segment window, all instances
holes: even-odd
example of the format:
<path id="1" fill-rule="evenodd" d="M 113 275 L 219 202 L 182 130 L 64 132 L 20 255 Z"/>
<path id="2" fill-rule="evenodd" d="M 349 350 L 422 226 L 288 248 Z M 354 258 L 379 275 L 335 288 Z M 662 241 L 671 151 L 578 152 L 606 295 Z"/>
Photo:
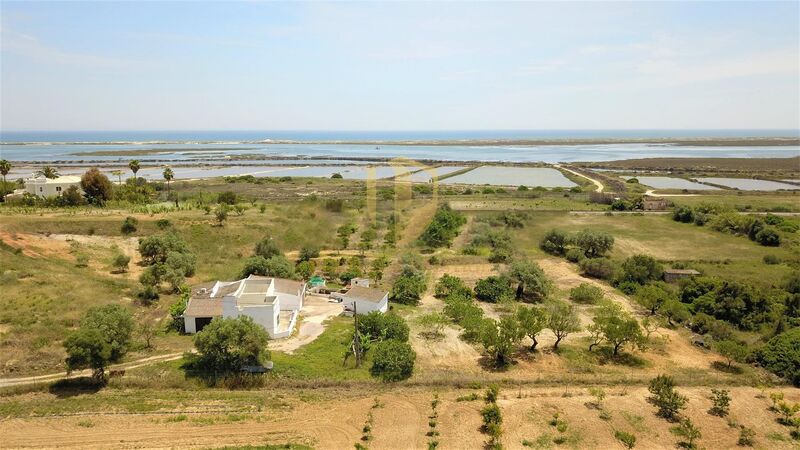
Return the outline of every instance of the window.
<path id="1" fill-rule="evenodd" d="M 57 186 L 56 188 L 56 192 L 61 192 L 62 189 L 61 186 Z"/>
<path id="2" fill-rule="evenodd" d="M 40 192 L 43 192 L 43 187 L 40 186 L 39 189 Z"/>

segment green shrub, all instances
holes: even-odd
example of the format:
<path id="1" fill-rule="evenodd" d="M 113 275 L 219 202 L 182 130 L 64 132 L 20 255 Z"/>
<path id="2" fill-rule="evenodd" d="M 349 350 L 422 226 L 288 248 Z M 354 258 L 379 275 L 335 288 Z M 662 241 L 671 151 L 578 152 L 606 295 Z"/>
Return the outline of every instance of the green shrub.
<path id="1" fill-rule="evenodd" d="M 138 220 L 131 216 L 125 218 L 121 227 L 121 232 L 124 234 L 130 234 L 136 232 L 137 228 Z"/>
<path id="2" fill-rule="evenodd" d="M 616 272 L 616 266 L 612 261 L 606 258 L 588 258 L 581 261 L 579 265 L 583 274 L 587 276 L 600 279 L 609 280 L 613 278 Z"/>
<path id="3" fill-rule="evenodd" d="M 580 303 L 589 304 L 595 304 L 603 298 L 603 292 L 601 288 L 588 283 L 581 283 L 580 285 L 575 287 L 570 290 L 570 294 L 569 296 L 570 300 Z"/>
<path id="4" fill-rule="evenodd" d="M 740 446 L 753 446 L 755 442 L 754 438 L 756 433 L 753 429 L 744 426 L 740 426 L 740 434 L 737 443 Z"/>
<path id="5" fill-rule="evenodd" d="M 755 241 L 764 246 L 776 247 L 780 245 L 781 241 L 780 235 L 772 229 L 766 228 L 757 232 L 754 237 Z"/>
<path id="6" fill-rule="evenodd" d="M 127 272 L 131 258 L 123 253 L 119 253 L 114 256 L 112 261 L 112 265 L 116 271 L 122 273 Z"/>
<path id="7" fill-rule="evenodd" d="M 76 267 L 78 267 L 83 268 L 88 267 L 89 261 L 89 256 L 85 254 L 81 253 L 76 256 Z"/>
<path id="8" fill-rule="evenodd" d="M 764 263 L 768 265 L 776 265 L 782 263 L 781 259 L 777 256 L 772 254 L 767 254 L 769 255 L 764 255 L 763 260 Z"/>
<path id="9" fill-rule="evenodd" d="M 661 264 L 657 262 L 654 258 L 647 255 L 637 254 L 628 258 L 622 263 L 620 272 L 619 281 L 628 281 L 640 284 L 644 284 L 650 281 L 660 280 L 663 275 L 663 268 Z"/>
<path id="10" fill-rule="evenodd" d="M 586 258 L 582 250 L 576 248 L 568 249 L 565 254 L 565 258 L 569 261 L 575 263 L 579 263 Z"/>
<path id="11" fill-rule="evenodd" d="M 634 448 L 636 443 L 636 438 L 633 434 L 625 432 L 617 429 L 614 433 L 615 438 L 621 442 L 625 448 L 630 449 Z"/>
<path id="12" fill-rule="evenodd" d="M 667 419 L 674 419 L 681 409 L 685 408 L 688 399 L 675 391 L 673 378 L 665 375 L 660 375 L 650 381 L 648 389 L 652 395 L 647 399 L 658 408 L 658 415 Z"/>
<path id="13" fill-rule="evenodd" d="M 295 269 L 291 262 L 284 255 L 274 256 L 267 259 L 261 256 L 255 256 L 247 259 L 240 275 L 241 279 L 253 275 L 268 276 L 282 278 L 293 278 L 295 275 Z"/>
<path id="14" fill-rule="evenodd" d="M 708 413 L 712 415 L 720 417 L 724 417 L 728 415 L 730 402 L 731 398 L 728 390 L 722 389 L 712 389 L 712 400 L 713 406 L 709 409 Z"/>
<path id="15" fill-rule="evenodd" d="M 490 276 L 480 280 L 479 279 L 475 286 L 475 291 L 476 297 L 480 300 L 495 303 L 503 299 L 514 298 L 514 291 L 510 284 L 510 280 L 506 277 L 502 276 Z"/>
<path id="16" fill-rule="evenodd" d="M 461 278 L 460 278 L 446 274 L 440 278 L 435 287 L 435 297 L 440 298 L 445 298 L 455 294 L 462 294 L 471 295 L 472 291 L 464 282 Z"/>
<path id="17" fill-rule="evenodd" d="M 390 295 L 390 299 L 396 303 L 414 305 L 418 304 L 427 287 L 427 283 L 424 272 L 410 265 L 404 265 L 401 273 L 393 285 Z"/>
<path id="18" fill-rule="evenodd" d="M 233 205 L 237 203 L 237 196 L 235 192 L 230 191 L 226 191 L 218 194 L 217 203 L 222 204 Z"/>
<path id="19" fill-rule="evenodd" d="M 358 329 L 361 334 L 368 337 L 374 341 L 391 339 L 402 342 L 408 341 L 409 335 L 409 328 L 403 318 L 393 313 L 384 314 L 378 311 L 373 311 L 365 315 L 360 315 L 358 322 Z"/>
<path id="20" fill-rule="evenodd" d="M 422 244 L 428 247 L 434 248 L 443 247 L 449 247 L 454 239 L 458 234 L 460 227 L 466 223 L 466 217 L 459 212 L 452 210 L 447 204 L 443 204 L 437 210 L 431 222 L 423 232 L 419 239 Z"/>
<path id="21" fill-rule="evenodd" d="M 690 223 L 694 222 L 695 218 L 694 210 L 690 207 L 686 206 L 682 206 L 675 209 L 673 213 L 673 220 L 680 222 L 686 223 Z"/>
<path id="22" fill-rule="evenodd" d="M 800 326 L 784 332 L 770 339 L 767 343 L 758 353 L 757 358 L 764 368 L 785 378 L 790 381 L 796 386 L 800 386 Z"/>
<path id="23" fill-rule="evenodd" d="M 563 255 L 565 252 L 570 240 L 567 234 L 561 230 L 553 229 L 547 232 L 543 237 L 540 243 L 540 248 L 545 252 L 556 255 Z"/>
<path id="24" fill-rule="evenodd" d="M 413 371 L 416 354 L 408 343 L 394 340 L 386 340 L 375 344 L 371 349 L 373 364 L 370 370 L 372 375 L 388 382 L 404 380 L 410 377 Z"/>

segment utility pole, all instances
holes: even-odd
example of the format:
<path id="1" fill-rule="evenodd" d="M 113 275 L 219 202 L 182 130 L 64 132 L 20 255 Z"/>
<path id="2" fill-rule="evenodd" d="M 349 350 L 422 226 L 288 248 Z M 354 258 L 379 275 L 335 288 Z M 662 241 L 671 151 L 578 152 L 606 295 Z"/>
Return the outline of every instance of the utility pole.
<path id="1" fill-rule="evenodd" d="M 356 368 L 360 367 L 361 363 L 361 346 L 360 337 L 358 329 L 357 308 L 357 302 L 353 299 L 354 323 L 355 328 L 354 333 L 354 353 L 356 360 Z"/>

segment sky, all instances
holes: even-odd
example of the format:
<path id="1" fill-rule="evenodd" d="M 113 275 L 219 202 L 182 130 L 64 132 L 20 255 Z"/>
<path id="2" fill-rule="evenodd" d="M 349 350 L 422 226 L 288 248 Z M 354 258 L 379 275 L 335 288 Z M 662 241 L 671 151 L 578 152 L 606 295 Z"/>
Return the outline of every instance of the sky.
<path id="1" fill-rule="evenodd" d="M 0 130 L 460 130 L 545 129 L 797 129 L 800 125 L 800 2 L 568 2 L 492 3 L 224 2 L 18 2 L 0 1 Z"/>

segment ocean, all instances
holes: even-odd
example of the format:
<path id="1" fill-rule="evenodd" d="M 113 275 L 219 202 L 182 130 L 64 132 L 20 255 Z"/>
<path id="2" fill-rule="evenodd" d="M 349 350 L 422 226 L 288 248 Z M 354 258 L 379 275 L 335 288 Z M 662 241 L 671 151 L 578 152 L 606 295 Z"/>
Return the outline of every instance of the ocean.
<path id="1" fill-rule="evenodd" d="M 277 158 L 405 158 L 413 160 L 533 162 L 605 161 L 638 158 L 673 157 L 790 157 L 800 155 L 800 146 L 699 146 L 656 143 L 624 143 L 557 145 L 406 145 L 386 143 L 366 145 L 362 144 L 274 143 L 270 141 L 383 141 L 442 140 L 455 141 L 512 139 L 604 139 L 649 138 L 655 139 L 694 138 L 799 137 L 798 130 L 496 130 L 477 131 L 146 131 L 0 132 L 0 158 L 25 163 L 117 163 L 135 158 L 143 162 L 178 163 L 222 162 L 247 154 L 247 163 L 257 163 Z M 92 154 L 100 151 L 113 153 L 104 155 Z"/>

